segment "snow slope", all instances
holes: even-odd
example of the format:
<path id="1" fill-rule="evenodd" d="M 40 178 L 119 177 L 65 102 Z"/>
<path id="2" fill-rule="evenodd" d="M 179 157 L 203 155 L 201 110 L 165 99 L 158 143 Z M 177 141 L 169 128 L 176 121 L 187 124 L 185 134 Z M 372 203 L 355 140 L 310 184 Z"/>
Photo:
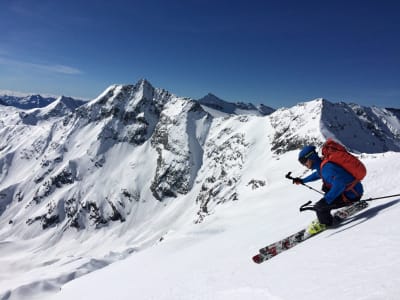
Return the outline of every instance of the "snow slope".
<path id="1" fill-rule="evenodd" d="M 370 299 L 359 295 L 357 291 L 372 292 L 374 282 L 378 282 L 377 290 L 389 300 L 398 292 L 395 278 L 399 275 L 395 255 L 399 242 L 394 232 L 396 222 L 397 198 L 374 202 L 369 210 L 341 229 L 329 231 L 261 266 L 254 265 L 249 258 L 261 247 L 303 227 L 315 217 L 309 213 L 299 214 L 298 207 L 309 199 L 318 200 L 319 194 L 293 185 L 283 176 L 289 171 L 300 176 L 306 172 L 296 159 L 298 149 L 308 143 L 322 144 L 326 137 L 334 137 L 360 155 L 369 170 L 365 183 L 366 197 L 396 193 L 400 147 L 399 135 L 400 125 L 396 110 L 362 107 L 318 99 L 288 108 L 281 108 L 267 116 L 240 115 L 221 113 L 222 117 L 209 113 L 197 101 L 172 95 L 167 91 L 155 88 L 144 79 L 134 85 L 113 85 L 95 99 L 81 106 L 72 106 L 63 98 L 44 108 L 23 111 L 13 107 L 0 107 L 0 299 L 62 298 L 103 299 L 113 297 L 119 299 L 249 299 L 310 299 L 333 292 L 344 276 L 347 290 L 339 299 Z M 370 255 L 376 259 L 373 266 L 362 271 Z M 385 252 L 385 256 L 376 256 L 375 240 Z M 357 288 L 349 288 L 357 278 Z M 339 269 L 345 270 L 345 274 L 337 275 Z M 350 262 L 358 268 L 349 269 Z M 391 258 L 389 270 L 386 258 Z"/>
<path id="2" fill-rule="evenodd" d="M 281 160 L 268 162 L 264 169 L 257 172 L 258 176 L 269 179 L 269 186 L 255 191 L 242 186 L 247 195 L 242 201 L 232 202 L 222 211 L 212 216 L 201 225 L 183 224 L 169 233 L 161 243 L 147 250 L 136 253 L 125 259 L 63 286 L 60 292 L 48 299 L 266 299 L 397 299 L 400 292 L 400 260 L 398 253 L 400 242 L 398 231 L 400 208 L 400 197 L 372 202 L 370 207 L 339 228 L 327 231 L 261 265 L 253 264 L 251 257 L 259 248 L 304 226 L 313 218 L 312 213 L 298 213 L 297 206 L 310 199 L 317 200 L 319 196 L 301 187 L 293 186 L 283 178 L 285 170 L 295 170 L 298 175 L 303 171 L 293 165 L 295 153 L 289 153 Z M 368 167 L 369 173 L 365 181 L 366 197 L 398 193 L 400 158 L 398 152 L 364 156 L 363 160 Z"/>

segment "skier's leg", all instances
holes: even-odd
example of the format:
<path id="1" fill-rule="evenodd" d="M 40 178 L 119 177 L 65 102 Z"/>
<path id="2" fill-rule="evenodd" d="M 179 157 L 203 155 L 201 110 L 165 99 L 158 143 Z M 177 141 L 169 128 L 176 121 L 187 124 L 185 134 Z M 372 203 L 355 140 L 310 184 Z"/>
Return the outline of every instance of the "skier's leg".
<path id="1" fill-rule="evenodd" d="M 330 212 L 332 208 L 331 207 L 324 199 L 320 199 L 314 206 L 318 219 L 318 221 L 322 224 L 326 224 L 324 225 L 328 226 L 332 225 L 333 219 L 333 218 Z"/>
<path id="2" fill-rule="evenodd" d="M 326 199 L 322 199 L 315 204 L 314 207 L 316 211 L 317 216 L 320 223 L 323 224 L 327 226 L 331 226 L 333 222 L 333 218 L 331 214 L 331 210 L 346 206 L 346 203 L 343 202 L 341 198 L 337 198 L 333 203 L 329 204 L 324 200 Z"/>

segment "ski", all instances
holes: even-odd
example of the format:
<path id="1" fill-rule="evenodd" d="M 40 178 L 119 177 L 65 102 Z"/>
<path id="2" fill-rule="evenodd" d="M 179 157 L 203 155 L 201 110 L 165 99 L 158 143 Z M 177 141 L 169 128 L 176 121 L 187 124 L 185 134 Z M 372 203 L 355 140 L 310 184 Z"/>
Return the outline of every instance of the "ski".
<path id="1" fill-rule="evenodd" d="M 335 227 L 341 223 L 347 218 L 368 207 L 368 202 L 364 201 L 359 201 L 351 205 L 338 210 L 334 213 L 334 217 L 337 221 L 335 226 L 328 227 L 322 226 L 318 226 L 319 223 L 314 221 L 309 227 L 301 230 L 279 241 L 273 243 L 267 246 L 260 249 L 258 254 L 257 254 L 251 258 L 255 263 L 259 264 L 293 247 L 309 238 L 314 236 L 327 229 Z"/>

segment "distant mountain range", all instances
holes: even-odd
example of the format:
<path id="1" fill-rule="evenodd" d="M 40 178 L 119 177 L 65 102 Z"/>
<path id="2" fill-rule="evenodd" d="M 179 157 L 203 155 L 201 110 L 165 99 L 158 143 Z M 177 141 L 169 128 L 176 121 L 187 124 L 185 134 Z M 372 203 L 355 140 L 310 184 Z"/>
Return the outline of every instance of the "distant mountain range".
<path id="1" fill-rule="evenodd" d="M 221 114 L 246 115 L 255 115 L 262 116 L 269 115 L 276 110 L 272 108 L 261 104 L 257 106 L 250 103 L 233 103 L 225 101 L 210 93 L 204 97 L 197 100 L 203 107 L 206 111 L 215 116 L 221 116 Z"/>
<path id="2" fill-rule="evenodd" d="M 252 115 L 267 115 L 273 112 L 274 109 L 262 104 L 256 106 L 250 103 L 244 103 L 240 102 L 236 103 L 232 103 L 221 99 L 210 93 L 202 98 L 197 100 L 209 113 L 217 116 L 233 114 L 234 115 L 241 115 L 245 114 Z M 50 96 L 44 96 L 37 94 L 23 94 L 15 92 L 2 93 L 0 90 L 0 105 L 11 106 L 26 110 L 36 108 L 43 108 L 57 100 L 60 97 Z M 62 98 L 68 98 L 70 102 L 73 100 L 78 107 L 88 101 L 81 100 L 68 97 L 62 96 Z"/>
<path id="3" fill-rule="evenodd" d="M 55 101 L 57 99 L 54 97 L 46 97 L 39 95 L 13 96 L 15 95 L 0 95 L 0 104 L 4 105 L 13 106 L 22 109 L 24 109 L 41 108 L 46 106 Z"/>

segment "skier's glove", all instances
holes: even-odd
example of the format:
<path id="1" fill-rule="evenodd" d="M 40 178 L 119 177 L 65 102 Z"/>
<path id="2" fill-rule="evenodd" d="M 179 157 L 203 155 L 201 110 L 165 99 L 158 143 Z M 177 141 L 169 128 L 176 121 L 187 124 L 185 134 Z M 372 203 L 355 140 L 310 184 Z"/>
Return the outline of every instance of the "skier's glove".
<path id="1" fill-rule="evenodd" d="M 292 179 L 292 183 L 297 185 L 302 184 L 303 184 L 303 180 L 301 178 L 297 177 Z"/>

